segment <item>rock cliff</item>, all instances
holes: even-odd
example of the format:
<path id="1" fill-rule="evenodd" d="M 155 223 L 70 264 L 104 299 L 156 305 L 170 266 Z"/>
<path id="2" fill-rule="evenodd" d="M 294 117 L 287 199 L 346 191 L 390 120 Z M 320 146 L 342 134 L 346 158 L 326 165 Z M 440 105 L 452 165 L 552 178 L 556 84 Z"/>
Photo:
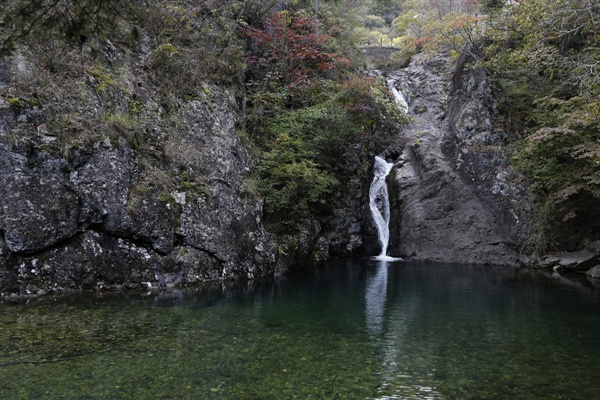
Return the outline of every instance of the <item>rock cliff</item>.
<path id="1" fill-rule="evenodd" d="M 246 279 L 273 275 L 276 266 L 277 246 L 262 225 L 262 198 L 244 186 L 255 164 L 247 146 L 240 138 L 237 125 L 241 111 L 233 89 L 205 82 L 196 98 L 173 105 L 175 110 L 165 113 L 151 83 L 141 80 L 133 58 L 121 55 L 119 73 L 131 76 L 114 85 L 111 76 L 99 76 L 100 69 L 84 71 L 55 86 L 55 101 L 41 106 L 25 98 L 24 88 L 39 85 L 34 75 L 41 69 L 35 56 L 18 55 L 4 58 L 0 64 L 0 258 L 0 293 L 26 295 L 74 290 L 169 286 L 213 280 Z M 119 113 L 119 107 L 133 99 L 143 106 L 143 112 L 134 119 Z M 72 102 L 61 106 L 72 113 L 54 109 L 63 101 Z M 86 114 L 100 124 L 86 124 Z M 79 100 L 65 99 L 68 90 Z"/>
<path id="2" fill-rule="evenodd" d="M 517 265 L 521 243 L 521 223 L 525 209 L 522 205 L 522 192 L 519 186 L 511 181 L 503 134 L 495 131 L 492 121 L 495 110 L 494 100 L 489 83 L 479 71 L 466 72 L 464 67 L 467 60 L 461 58 L 454 70 L 448 59 L 442 56 L 430 57 L 416 56 L 408 68 L 388 74 L 407 97 L 414 121 L 403 133 L 408 143 L 387 149 L 383 154 L 387 159 L 397 162 L 389 178 L 392 213 L 390 227 L 391 233 L 389 251 L 390 255 L 430 261 Z"/>

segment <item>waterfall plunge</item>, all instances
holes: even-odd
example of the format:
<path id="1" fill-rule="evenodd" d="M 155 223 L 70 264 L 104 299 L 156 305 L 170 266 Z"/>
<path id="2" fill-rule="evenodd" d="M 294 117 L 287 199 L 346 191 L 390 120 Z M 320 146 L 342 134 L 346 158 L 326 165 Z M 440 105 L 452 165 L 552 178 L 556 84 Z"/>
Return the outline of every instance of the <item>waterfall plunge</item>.
<path id="1" fill-rule="evenodd" d="M 381 248 L 381 252 L 378 258 L 383 260 L 390 259 L 386 254 L 389 240 L 389 231 L 390 209 L 386 178 L 393 166 L 393 163 L 389 163 L 380 156 L 375 157 L 374 172 L 374 178 L 369 191 L 370 207 L 373 218 L 377 228 L 379 241 Z"/>

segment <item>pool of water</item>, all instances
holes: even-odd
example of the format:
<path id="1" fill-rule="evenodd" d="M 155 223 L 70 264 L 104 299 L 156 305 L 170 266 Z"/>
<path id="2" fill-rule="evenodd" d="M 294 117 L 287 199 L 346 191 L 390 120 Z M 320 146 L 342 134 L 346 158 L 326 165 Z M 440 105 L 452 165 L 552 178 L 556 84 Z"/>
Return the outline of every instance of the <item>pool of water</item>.
<path id="1" fill-rule="evenodd" d="M 589 284 L 567 284 L 542 272 L 471 266 L 418 264 L 369 260 L 333 262 L 321 270 L 268 283 L 250 284 L 234 288 L 214 287 L 192 292 L 183 292 L 72 297 L 17 304 L 0 304 L 0 398 L 13 399 L 326 399 L 600 399 L 600 291 Z"/>

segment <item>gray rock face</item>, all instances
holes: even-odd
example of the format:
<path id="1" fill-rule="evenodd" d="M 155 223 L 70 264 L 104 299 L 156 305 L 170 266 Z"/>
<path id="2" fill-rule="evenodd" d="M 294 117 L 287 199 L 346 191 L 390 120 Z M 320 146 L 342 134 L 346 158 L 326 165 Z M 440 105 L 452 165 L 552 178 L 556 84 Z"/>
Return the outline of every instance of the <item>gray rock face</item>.
<path id="1" fill-rule="evenodd" d="M 12 252 L 36 252 L 56 244 L 63 240 L 72 236 L 77 232 L 78 208 L 77 196 L 67 188 L 66 183 L 61 176 L 38 174 L 34 175 L 18 174 L 12 175 L 2 174 L 0 178 L 0 185 L 3 195 L 0 201 L 0 205 L 2 209 L 2 225 L 7 245 Z"/>
<path id="2" fill-rule="evenodd" d="M 442 57 L 423 59 L 417 57 L 408 68 L 391 75 L 407 97 L 414 122 L 402 134 L 407 137 L 407 144 L 383 153 L 387 159 L 397 161 L 388 178 L 392 208 L 389 254 L 418 260 L 517 265 L 519 242 L 514 233 L 519 220 L 509 198 L 513 193 L 508 190 L 495 190 L 495 186 L 502 187 L 505 182 L 498 178 L 504 172 L 498 167 L 507 163 L 499 151 L 493 160 L 486 158 L 488 154 L 476 151 L 474 143 L 490 142 L 500 146 L 497 139 L 491 132 L 492 126 L 490 120 L 493 109 L 486 100 L 489 95 L 484 83 L 478 83 L 474 76 L 466 80 L 468 93 L 457 94 L 448 88 L 451 73 L 448 61 Z M 464 155 L 470 152 L 474 154 L 470 162 L 465 164 Z"/>
<path id="3" fill-rule="evenodd" d="M 485 204 L 481 202 L 464 182 L 441 160 L 433 156 L 427 145 L 421 145 L 416 149 L 410 146 L 406 147 L 400 158 L 398 167 L 392 171 L 391 184 L 394 197 L 392 202 L 393 218 L 390 254 L 414 259 L 441 262 L 454 262 L 496 264 L 515 264 L 518 256 L 511 248 L 512 244 L 500 234 L 492 214 Z"/>
<path id="4" fill-rule="evenodd" d="M 103 132 L 95 133 L 96 141 L 74 147 L 71 143 L 65 156 L 55 144 L 57 138 L 47 131 L 44 113 L 38 108 L 14 108 L 6 103 L 0 104 L 0 247 L 0 293 L 30 295 L 65 291 L 178 286 L 216 280 L 247 279 L 273 275 L 276 268 L 286 268 L 277 263 L 277 246 L 261 224 L 262 200 L 254 193 L 247 193 L 243 187 L 255 163 L 236 133 L 236 121 L 240 112 L 232 92 L 207 83 L 202 99 L 183 103 L 175 115 L 177 126 L 169 125 L 155 116 L 156 143 L 152 153 L 145 153 L 124 140 Z"/>
<path id="5" fill-rule="evenodd" d="M 253 162 L 247 150 L 241 143 L 235 132 L 235 103 L 232 96 L 216 87 L 211 87 L 210 91 L 213 95 L 212 103 L 193 101 L 182 110 L 181 117 L 187 123 L 176 131 L 167 152 L 175 160 L 203 178 L 205 182 L 205 192 L 193 200 L 186 201 L 180 215 L 180 230 L 184 243 L 194 248 L 203 249 L 228 266 L 224 272 L 230 277 L 241 277 L 250 278 L 267 275 L 275 262 L 276 247 L 261 225 L 262 201 L 242 192 L 244 181 L 249 177 Z"/>
<path id="6" fill-rule="evenodd" d="M 75 189 L 82 204 L 81 209 L 80 222 L 95 225 L 101 225 L 106 231 L 117 234 L 124 234 L 130 231 L 131 219 L 125 208 L 129 197 L 129 193 L 132 182 L 132 165 L 133 159 L 122 152 L 103 149 L 91 156 L 83 166 L 74 170 L 70 175 L 69 179 Z"/>
<path id="7" fill-rule="evenodd" d="M 175 223 L 174 213 L 168 207 L 167 203 L 158 199 L 155 192 L 133 198 L 130 193 L 135 182 L 136 158 L 128 151 L 115 150 L 109 146 L 100 150 L 91 156 L 84 165 L 70 173 L 69 179 L 76 191 L 81 204 L 79 222 L 83 226 L 91 226 L 114 235 L 127 237 L 151 244 L 154 250 L 162 254 L 166 254 L 173 250 L 175 243 Z"/>

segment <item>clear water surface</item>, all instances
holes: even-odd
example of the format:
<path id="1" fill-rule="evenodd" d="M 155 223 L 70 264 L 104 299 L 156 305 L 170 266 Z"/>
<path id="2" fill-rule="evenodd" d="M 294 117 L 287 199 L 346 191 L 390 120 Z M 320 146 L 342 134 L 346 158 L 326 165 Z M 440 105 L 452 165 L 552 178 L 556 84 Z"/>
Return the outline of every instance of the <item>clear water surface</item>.
<path id="1" fill-rule="evenodd" d="M 600 399 L 600 291 L 589 284 L 568 284 L 540 272 L 498 268 L 357 260 L 333 263 L 317 271 L 268 283 L 232 288 L 217 287 L 196 292 L 114 295 L 0 304 L 0 399 L 422 399 Z"/>

